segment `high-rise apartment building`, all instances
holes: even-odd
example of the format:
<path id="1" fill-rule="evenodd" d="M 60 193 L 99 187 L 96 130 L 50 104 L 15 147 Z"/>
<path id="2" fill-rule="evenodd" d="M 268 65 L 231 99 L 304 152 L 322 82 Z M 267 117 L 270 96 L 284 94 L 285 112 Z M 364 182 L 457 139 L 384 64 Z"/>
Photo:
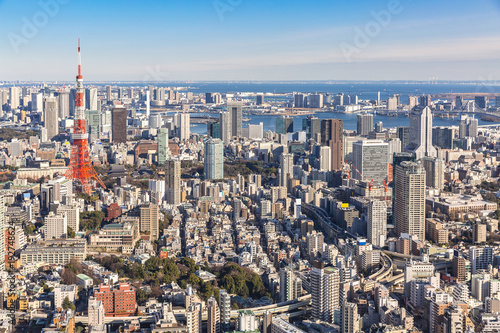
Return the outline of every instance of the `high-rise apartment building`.
<path id="1" fill-rule="evenodd" d="M 326 119 L 321 121 L 321 141 L 322 145 L 329 145 L 331 152 L 331 166 L 332 170 L 341 170 L 343 166 L 344 160 L 344 150 L 343 127 L 343 122 L 338 119 Z"/>
<path id="2" fill-rule="evenodd" d="M 88 324 L 89 328 L 98 329 L 104 326 L 105 324 L 105 311 L 104 306 L 102 301 L 97 301 L 94 297 L 90 297 L 88 303 Z"/>
<path id="3" fill-rule="evenodd" d="M 410 143 L 405 149 L 406 151 L 415 153 L 417 160 L 426 156 L 435 157 L 437 156 L 437 151 L 432 144 L 432 115 L 430 107 L 425 107 L 422 111 L 414 110 L 410 116 Z"/>
<path id="4" fill-rule="evenodd" d="M 493 265 L 493 247 L 480 247 L 474 246 L 469 248 L 469 260 L 471 264 L 471 274 L 476 274 L 476 270 L 487 270 L 489 265 Z"/>
<path id="5" fill-rule="evenodd" d="M 20 87 L 10 87 L 9 90 L 9 99 L 10 105 L 12 110 L 19 108 L 20 102 Z"/>
<path id="6" fill-rule="evenodd" d="M 204 171 L 205 175 L 205 179 L 224 179 L 224 147 L 223 142 L 219 139 L 209 139 L 205 142 Z"/>
<path id="7" fill-rule="evenodd" d="M 284 302 L 292 300 L 297 298 L 301 296 L 302 284 L 301 279 L 295 275 L 293 269 L 287 267 L 281 269 L 279 273 L 280 279 L 280 302 Z"/>
<path id="8" fill-rule="evenodd" d="M 177 136 L 181 141 L 188 140 L 190 137 L 190 115 L 186 113 L 176 113 L 174 116 L 174 125 L 176 126 L 177 130 Z"/>
<path id="9" fill-rule="evenodd" d="M 52 214 L 54 213 L 50 213 L 45 219 L 45 224 L 46 228 L 45 233 L 45 239 L 49 240 L 53 239 L 57 239 L 66 238 L 67 234 L 67 221 L 66 216 L 58 215 Z"/>
<path id="10" fill-rule="evenodd" d="M 202 331 L 202 312 L 201 303 L 193 303 L 189 305 L 189 306 L 186 310 L 186 329 L 187 333 L 201 333 Z"/>
<path id="11" fill-rule="evenodd" d="M 360 325 L 360 317 L 358 313 L 358 307 L 356 303 L 344 302 L 342 309 L 342 318 L 341 333 L 356 333 L 361 332 Z"/>
<path id="12" fill-rule="evenodd" d="M 353 143 L 353 166 L 358 170 L 353 172 L 353 178 L 370 182 L 372 180 L 375 185 L 382 185 L 384 180 L 388 180 L 388 157 L 389 147 L 388 143 L 378 140 L 362 140 Z"/>
<path id="13" fill-rule="evenodd" d="M 179 205 L 181 202 L 181 161 L 170 160 L 165 163 L 166 177 L 165 181 L 166 195 L 166 200 L 168 204 L 175 205 Z"/>
<path id="14" fill-rule="evenodd" d="M 335 311 L 340 311 L 340 278 L 339 269 L 332 267 L 324 267 L 324 262 L 315 261 L 310 272 L 310 279 L 312 315 L 313 319 L 318 319 L 329 322 L 333 322 L 334 315 Z"/>
<path id="15" fill-rule="evenodd" d="M 396 167 L 394 183 L 395 198 L 393 208 L 393 214 L 395 217 L 395 226 L 397 234 L 406 233 L 417 236 L 422 242 L 425 238 L 425 187 L 426 175 L 424 167 L 420 164 L 412 162 L 402 162 L 394 167 Z"/>
<path id="16" fill-rule="evenodd" d="M 233 136 L 232 131 L 232 117 L 230 112 L 222 112 L 219 114 L 220 132 L 220 137 L 223 142 L 223 143 L 227 145 L 232 139 Z"/>
<path id="17" fill-rule="evenodd" d="M 424 157 L 422 160 L 426 173 L 426 186 L 432 188 L 443 189 L 444 185 L 444 180 L 445 164 L 444 160 L 436 157 Z"/>
<path id="18" fill-rule="evenodd" d="M 373 124 L 373 115 L 367 113 L 357 114 L 357 131 L 358 135 L 365 136 L 366 136 L 371 132 L 372 132 L 374 127 Z"/>
<path id="19" fill-rule="evenodd" d="M 207 326 L 207 333 L 220 333 L 221 331 L 220 309 L 217 303 L 217 300 L 213 296 L 208 299 L 207 304 L 207 311 L 208 315 Z"/>
<path id="20" fill-rule="evenodd" d="M 379 200 L 370 200 L 368 207 L 367 228 L 368 240 L 373 246 L 378 247 L 382 247 L 385 245 L 385 241 L 387 232 L 387 205 L 385 201 Z"/>
<path id="21" fill-rule="evenodd" d="M 219 292 L 219 301 L 220 313 L 221 323 L 223 331 L 224 331 L 229 327 L 231 316 L 231 298 L 230 296 L 225 289 L 221 289 Z"/>
<path id="22" fill-rule="evenodd" d="M 292 179 L 293 177 L 293 155 L 291 154 L 287 154 L 283 153 L 280 158 L 280 184 L 278 185 L 286 187 L 288 186 L 288 179 Z"/>
<path id="23" fill-rule="evenodd" d="M 136 293 L 129 283 L 120 283 L 116 288 L 109 285 L 102 284 L 94 290 L 94 297 L 96 301 L 101 301 L 104 307 L 106 317 L 125 317 L 134 315 L 137 306 L 136 299 Z"/>
<path id="24" fill-rule="evenodd" d="M 149 203 L 148 204 L 144 204 L 140 206 L 140 232 L 143 233 L 149 234 L 150 240 L 153 241 L 159 238 L 159 209 L 158 205 Z"/>
<path id="25" fill-rule="evenodd" d="M 85 89 L 85 106 L 86 110 L 99 110 L 98 105 L 97 89 L 93 88 L 89 88 Z"/>
<path id="26" fill-rule="evenodd" d="M 127 139 L 127 111 L 125 107 L 114 107 L 112 110 L 112 141 L 115 143 L 126 143 Z"/>

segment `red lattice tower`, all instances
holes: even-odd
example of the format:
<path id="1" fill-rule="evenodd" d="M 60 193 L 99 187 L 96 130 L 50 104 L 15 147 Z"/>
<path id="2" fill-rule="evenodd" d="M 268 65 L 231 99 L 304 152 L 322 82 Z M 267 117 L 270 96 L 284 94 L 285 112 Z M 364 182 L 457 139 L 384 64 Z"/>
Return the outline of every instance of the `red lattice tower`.
<path id="1" fill-rule="evenodd" d="M 81 191 L 89 195 L 91 194 L 92 186 L 92 178 L 104 188 L 106 187 L 96 172 L 90 160 L 88 144 L 86 129 L 83 99 L 84 94 L 83 83 L 83 78 L 81 74 L 81 64 L 80 41 L 78 41 L 78 74 L 76 78 L 77 83 L 76 88 L 75 121 L 74 130 L 72 136 L 73 141 L 70 162 L 65 175 L 66 179 L 71 179 L 80 183 L 81 187 Z"/>

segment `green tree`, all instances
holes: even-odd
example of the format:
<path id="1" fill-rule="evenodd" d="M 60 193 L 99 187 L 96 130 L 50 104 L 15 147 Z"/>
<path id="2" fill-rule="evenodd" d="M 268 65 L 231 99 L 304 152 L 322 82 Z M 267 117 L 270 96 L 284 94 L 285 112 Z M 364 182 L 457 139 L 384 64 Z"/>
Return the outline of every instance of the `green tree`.
<path id="1" fill-rule="evenodd" d="M 68 238 L 75 238 L 76 234 L 74 230 L 70 227 L 67 227 L 67 234 Z"/>
<path id="2" fill-rule="evenodd" d="M 62 307 L 64 310 L 71 309 L 69 310 L 75 311 L 76 308 L 74 304 L 70 301 L 68 297 L 65 297 L 64 301 L 63 299 Z"/>

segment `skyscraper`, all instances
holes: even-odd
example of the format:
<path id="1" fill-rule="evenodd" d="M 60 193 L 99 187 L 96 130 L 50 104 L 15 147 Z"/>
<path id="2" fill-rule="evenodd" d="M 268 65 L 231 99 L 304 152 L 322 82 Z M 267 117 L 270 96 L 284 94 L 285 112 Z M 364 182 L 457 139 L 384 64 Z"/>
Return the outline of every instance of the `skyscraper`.
<path id="1" fill-rule="evenodd" d="M 112 110 L 112 141 L 115 143 L 126 143 L 127 139 L 127 111 L 125 107 L 114 107 Z"/>
<path id="2" fill-rule="evenodd" d="M 187 333 L 201 333 L 202 331 L 202 312 L 201 303 L 191 303 L 186 310 L 186 325 Z"/>
<path id="3" fill-rule="evenodd" d="M 220 139 L 210 139 L 205 142 L 204 171 L 205 175 L 205 179 L 224 179 L 224 145 Z"/>
<path id="4" fill-rule="evenodd" d="M 322 145 L 329 145 L 331 152 L 331 166 L 332 170 L 341 170 L 343 166 L 344 159 L 343 128 L 343 122 L 338 119 L 326 119 L 321 121 L 321 141 Z"/>
<path id="5" fill-rule="evenodd" d="M 222 112 L 219 114 L 220 132 L 220 137 L 223 142 L 223 143 L 227 145 L 232 139 L 233 135 L 232 134 L 232 128 L 231 113 L 229 112 Z"/>
<path id="6" fill-rule="evenodd" d="M 89 88 L 85 90 L 85 106 L 87 110 L 98 110 L 98 100 L 97 89 L 93 88 Z"/>
<path id="7" fill-rule="evenodd" d="M 70 113 L 69 111 L 70 101 L 69 102 L 70 97 L 69 96 L 70 92 L 68 91 L 61 91 L 57 93 L 58 101 L 58 117 L 62 119 L 69 117 Z"/>
<path id="8" fill-rule="evenodd" d="M 277 118 L 276 119 L 276 134 L 280 134 L 293 133 L 293 118 L 286 116 L 281 116 Z"/>
<path id="9" fill-rule="evenodd" d="M 395 217 L 395 222 L 396 234 L 406 233 L 417 236 L 422 242 L 425 238 L 425 187 L 426 175 L 424 167 L 420 164 L 405 161 L 395 166 L 396 169 L 394 182 L 395 198 L 393 208 L 393 214 Z"/>
<path id="10" fill-rule="evenodd" d="M 166 177 L 165 181 L 166 195 L 166 200 L 168 204 L 179 205 L 181 201 L 181 182 L 180 184 L 181 176 L 181 161 L 170 160 L 165 163 Z"/>
<path id="11" fill-rule="evenodd" d="M 207 123 L 207 136 L 210 138 L 221 138 L 220 131 L 220 123 L 218 122 L 214 122 L 216 123 Z"/>
<path id="12" fill-rule="evenodd" d="M 437 152 L 435 148 L 432 144 L 432 115 L 430 107 L 426 107 L 421 111 L 413 111 L 410 116 L 410 143 L 405 149 L 406 151 L 415 153 L 417 160 L 425 156 L 437 157 Z"/>
<path id="13" fill-rule="evenodd" d="M 330 147 L 326 146 L 320 146 L 319 149 L 319 170 L 322 171 L 331 171 L 331 152 Z"/>
<path id="14" fill-rule="evenodd" d="M 161 165 L 165 164 L 170 155 L 169 144 L 169 132 L 167 128 L 160 128 L 158 131 L 158 164 Z"/>
<path id="15" fill-rule="evenodd" d="M 10 87 L 9 90 L 10 95 L 9 100 L 12 111 L 13 110 L 18 108 L 20 104 L 20 88 L 18 87 Z"/>
<path id="16" fill-rule="evenodd" d="M 208 299 L 207 304 L 208 319 L 207 322 L 207 333 L 220 333 L 221 331 L 220 310 L 216 300 L 213 295 Z"/>
<path id="17" fill-rule="evenodd" d="M 242 103 L 240 102 L 228 102 L 227 110 L 231 113 L 232 132 L 232 136 L 234 137 L 238 137 L 238 138 L 242 136 Z"/>
<path id="18" fill-rule="evenodd" d="M 307 139 L 313 139 L 318 142 L 320 141 L 320 137 L 317 137 L 320 135 L 321 129 L 321 121 L 319 118 L 312 116 L 308 116 L 302 120 L 302 130 L 306 132 Z"/>
<path id="19" fill-rule="evenodd" d="M 478 108 L 482 109 L 486 109 L 487 107 L 488 102 L 488 98 L 485 96 L 475 96 L 475 104 Z"/>
<path id="20" fill-rule="evenodd" d="M 283 153 L 280 158 L 280 186 L 288 187 L 288 179 L 294 178 L 293 177 L 293 155 L 291 154 L 287 154 Z"/>
<path id="21" fill-rule="evenodd" d="M 110 85 L 108 85 L 104 88 L 106 88 L 106 97 L 108 101 L 112 101 L 112 89 Z"/>
<path id="22" fill-rule="evenodd" d="M 362 114 L 358 114 L 357 117 L 357 131 L 358 135 L 365 136 L 366 136 L 371 132 L 373 131 L 373 114 L 364 113 Z"/>
<path id="23" fill-rule="evenodd" d="M 387 232 L 387 205 L 385 201 L 377 200 L 370 200 L 368 208 L 367 229 L 368 236 L 368 240 L 373 246 L 378 247 L 383 247 L 385 243 L 385 240 Z"/>
<path id="24" fill-rule="evenodd" d="M 397 137 L 400 139 L 401 143 L 401 150 L 403 150 L 409 145 L 410 141 L 410 128 L 408 127 L 397 127 Z"/>
<path id="25" fill-rule="evenodd" d="M 47 130 L 47 137 L 50 141 L 59 134 L 58 108 L 57 98 L 53 97 L 46 97 L 44 101 L 44 114 L 45 112 L 44 120 L 44 126 Z"/>
<path id="26" fill-rule="evenodd" d="M 186 113 L 176 113 L 174 116 L 174 123 L 177 128 L 177 131 L 178 135 L 177 135 L 181 141 L 188 140 L 190 137 L 190 115 Z"/>
<path id="27" fill-rule="evenodd" d="M 324 267 L 324 262 L 315 261 L 310 272 L 310 279 L 312 315 L 313 319 L 318 319 L 329 322 L 333 322 L 334 312 L 340 310 L 340 291 L 339 293 L 340 278 L 339 269 L 332 267 Z"/>
<path id="28" fill-rule="evenodd" d="M 382 185 L 383 181 L 388 178 L 388 156 L 389 148 L 388 143 L 378 140 L 362 140 L 353 143 L 353 165 L 359 172 L 353 171 L 353 178 L 370 182 L 372 180 L 375 185 Z"/>

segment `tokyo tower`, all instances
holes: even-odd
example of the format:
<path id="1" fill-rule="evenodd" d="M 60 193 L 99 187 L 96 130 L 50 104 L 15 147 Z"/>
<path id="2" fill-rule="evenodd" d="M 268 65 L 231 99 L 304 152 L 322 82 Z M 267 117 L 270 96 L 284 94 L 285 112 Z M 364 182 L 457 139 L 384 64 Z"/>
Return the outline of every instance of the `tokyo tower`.
<path id="1" fill-rule="evenodd" d="M 73 144 L 70 158 L 70 162 L 65 174 L 65 178 L 74 180 L 81 185 L 81 191 L 89 195 L 91 194 L 92 186 L 92 179 L 96 180 L 104 189 L 106 187 L 96 172 L 90 160 L 86 129 L 83 99 L 84 94 L 83 83 L 83 78 L 81 74 L 81 63 L 80 40 L 78 40 L 78 74 L 76 78 L 76 91 L 75 114 L 75 121 L 74 130 L 72 136 Z"/>

